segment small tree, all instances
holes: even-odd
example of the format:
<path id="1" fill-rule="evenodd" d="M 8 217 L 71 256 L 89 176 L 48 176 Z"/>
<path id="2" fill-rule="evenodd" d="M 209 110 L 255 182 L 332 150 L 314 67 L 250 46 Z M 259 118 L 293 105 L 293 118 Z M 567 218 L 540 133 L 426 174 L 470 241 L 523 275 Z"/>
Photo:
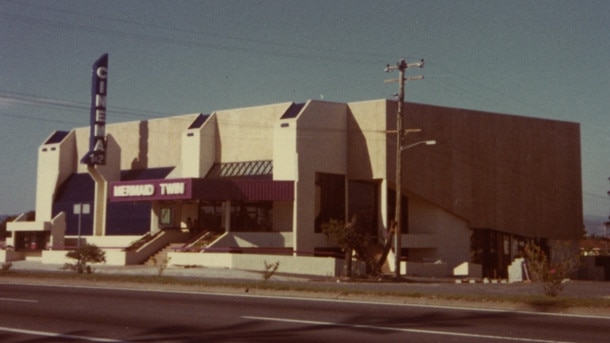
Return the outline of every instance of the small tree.
<path id="1" fill-rule="evenodd" d="M 262 276 L 264 281 L 262 282 L 267 282 L 275 273 L 279 267 L 280 263 L 281 262 L 277 261 L 274 263 L 267 263 L 267 261 L 264 261 L 265 269 Z"/>
<path id="2" fill-rule="evenodd" d="M 87 244 L 80 247 L 75 250 L 69 252 L 65 255 L 69 258 L 77 260 L 74 269 L 79 273 L 83 273 L 85 270 L 87 273 L 91 273 L 91 269 L 88 263 L 106 263 L 105 252 L 95 245 L 91 244 Z"/>
<path id="3" fill-rule="evenodd" d="M 366 247 L 368 244 L 368 239 L 367 235 L 357 230 L 357 219 L 355 216 L 351 223 L 345 224 L 341 221 L 335 220 L 333 219 L 328 222 L 322 224 L 322 229 L 328 240 L 337 245 L 344 251 L 346 264 L 346 277 L 352 277 L 352 255 L 355 250 L 358 256 L 366 261 Z"/>
<path id="4" fill-rule="evenodd" d="M 557 296 L 566 286 L 570 276 L 578 269 L 579 263 L 579 259 L 578 254 L 572 254 L 567 244 L 560 244 L 554 250 L 556 257 L 553 262 L 550 261 L 540 246 L 535 244 L 528 244 L 525 248 L 525 253 L 532 276 L 533 281 L 542 282 L 545 295 L 553 297 Z"/>
<path id="5" fill-rule="evenodd" d="M 171 259 L 172 258 L 168 256 L 162 257 L 158 257 L 152 256 L 152 260 L 155 266 L 157 267 L 158 271 L 158 276 L 161 277 L 163 273 L 168 266 L 169 263 Z"/>
<path id="6" fill-rule="evenodd" d="M 8 272 L 11 267 L 12 267 L 12 263 L 10 262 L 5 262 L 1 265 L 0 270 L 0 272 Z"/>

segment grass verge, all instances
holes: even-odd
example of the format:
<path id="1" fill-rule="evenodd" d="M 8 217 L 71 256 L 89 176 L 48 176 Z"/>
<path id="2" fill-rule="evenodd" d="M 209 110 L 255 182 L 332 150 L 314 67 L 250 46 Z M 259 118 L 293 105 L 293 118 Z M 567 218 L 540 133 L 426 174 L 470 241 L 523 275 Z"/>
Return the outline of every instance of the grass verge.
<path id="1" fill-rule="evenodd" d="M 356 283 L 344 282 L 340 283 L 328 282 L 266 282 L 262 280 L 213 279 L 196 277 L 185 277 L 150 275 L 109 274 L 102 273 L 82 274 L 65 271 L 43 271 L 10 270 L 0 272 L 0 281 L 45 284 L 89 286 L 116 288 L 133 288 L 153 290 L 242 293 L 247 292 L 255 294 L 308 297 L 401 303 L 438 304 L 457 306 L 465 306 L 485 308 L 497 308 L 511 310 L 530 310 L 542 312 L 563 312 L 570 313 L 577 309 L 586 309 L 590 312 L 610 316 L 610 298 L 580 298 L 561 296 L 552 298 L 543 295 L 495 294 L 465 294 L 428 291 L 422 292 L 397 289 L 391 290 L 379 290 L 374 287 L 359 288 Z"/>

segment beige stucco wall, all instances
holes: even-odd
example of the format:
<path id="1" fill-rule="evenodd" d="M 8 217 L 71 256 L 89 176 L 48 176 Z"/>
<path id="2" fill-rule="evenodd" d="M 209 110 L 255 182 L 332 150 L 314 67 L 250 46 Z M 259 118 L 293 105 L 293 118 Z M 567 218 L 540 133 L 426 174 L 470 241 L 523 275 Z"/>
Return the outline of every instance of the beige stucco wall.
<path id="1" fill-rule="evenodd" d="M 409 201 L 409 233 L 403 236 L 402 243 L 404 248 L 409 248 L 409 260 L 416 262 L 431 262 L 442 261 L 451 270 L 464 262 L 470 262 L 470 238 L 471 232 L 467 221 L 452 214 L 413 194 L 407 194 Z"/>
<path id="2" fill-rule="evenodd" d="M 350 179 L 366 180 L 377 179 L 382 179 L 387 177 L 387 158 L 386 153 L 389 133 L 387 133 L 388 127 L 386 112 L 386 100 L 374 100 L 361 102 L 349 103 L 349 109 L 351 113 L 348 122 L 348 175 Z"/>
<path id="3" fill-rule="evenodd" d="M 217 136 L 217 116 L 213 113 L 206 121 L 202 127 L 185 130 L 181 138 L 181 158 L 179 163 L 167 178 L 203 178 L 214 164 L 217 150 L 216 142 L 218 141 Z"/>
<path id="4" fill-rule="evenodd" d="M 388 146 L 393 135 L 387 132 L 388 128 L 387 100 L 373 100 L 360 102 L 349 103 L 348 130 L 348 166 L 347 173 L 350 180 L 376 180 L 380 182 L 379 196 L 378 201 L 379 205 L 378 224 L 378 236 L 382 237 L 389 224 L 390 220 L 387 216 L 388 210 L 387 206 L 388 170 Z"/>
<path id="5" fill-rule="evenodd" d="M 292 104 L 292 102 L 278 104 L 245 108 L 226 110 L 216 112 L 218 131 L 216 148 L 217 158 L 217 162 L 236 162 L 266 160 L 270 160 L 273 158 L 274 134 L 275 124 Z"/>
<path id="6" fill-rule="evenodd" d="M 72 174 L 76 167 L 76 163 L 73 157 L 76 149 L 75 133 L 72 130 L 60 143 L 50 144 L 43 144 L 39 147 L 36 186 L 36 217 L 38 221 L 50 221 L 52 218 L 52 203 L 59 186 Z"/>
<path id="7" fill-rule="evenodd" d="M 296 204 L 294 221 L 295 225 L 295 250 L 302 252 L 311 252 L 317 246 L 326 246 L 326 238 L 321 234 L 315 234 L 315 206 L 316 202 L 315 185 L 315 176 L 316 172 L 339 174 L 345 175 L 347 171 L 347 129 L 348 121 L 346 104 L 315 101 L 309 101 L 301 113 L 296 119 L 296 146 L 298 153 L 298 177 L 295 187 Z"/>
<path id="8" fill-rule="evenodd" d="M 153 168 L 173 166 L 178 165 L 181 158 L 182 135 L 191 123 L 196 119 L 199 113 L 148 120 L 110 124 L 106 126 L 107 135 L 112 136 L 121 150 L 120 170 Z M 77 161 L 88 151 L 89 127 L 75 129 L 76 137 L 77 151 L 74 157 Z M 78 163 L 78 174 L 87 172 L 86 165 Z M 107 158 L 112 158 L 109 152 Z"/>
<path id="9" fill-rule="evenodd" d="M 283 119 L 285 120 L 280 120 L 274 124 L 273 137 L 273 176 L 274 180 L 298 180 L 298 163 L 297 138 L 296 121 L 293 119 Z"/>

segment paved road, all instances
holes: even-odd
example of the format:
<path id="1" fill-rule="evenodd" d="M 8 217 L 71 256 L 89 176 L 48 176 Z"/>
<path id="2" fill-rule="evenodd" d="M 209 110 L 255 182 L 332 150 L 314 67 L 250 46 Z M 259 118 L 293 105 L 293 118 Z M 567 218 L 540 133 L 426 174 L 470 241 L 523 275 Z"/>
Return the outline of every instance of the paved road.
<path id="1" fill-rule="evenodd" d="M 610 318 L 557 315 L 523 312 L 497 311 L 406 305 L 394 305 L 374 303 L 308 299 L 266 297 L 246 293 L 240 295 L 110 289 L 58 286 L 39 286 L 0 283 L 0 341 L 5 342 L 153 342 L 389 342 L 486 342 L 509 341 L 532 342 L 602 342 L 610 335 Z"/>

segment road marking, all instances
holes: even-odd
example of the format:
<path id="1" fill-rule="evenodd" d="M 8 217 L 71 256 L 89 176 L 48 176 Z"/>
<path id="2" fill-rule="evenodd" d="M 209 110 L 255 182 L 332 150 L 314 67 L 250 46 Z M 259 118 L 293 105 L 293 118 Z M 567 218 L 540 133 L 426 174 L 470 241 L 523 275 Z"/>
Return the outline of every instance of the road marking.
<path id="1" fill-rule="evenodd" d="M 38 303 L 38 300 L 25 299 L 11 298 L 0 298 L 0 301 L 18 302 L 34 303 Z"/>
<path id="2" fill-rule="evenodd" d="M 30 335 L 49 337 L 59 338 L 66 339 L 71 339 L 79 341 L 96 342 L 106 342 L 111 343 L 124 342 L 124 341 L 106 338 L 90 337 L 85 336 L 64 334 L 44 331 L 29 330 L 13 328 L 5 327 L 0 327 L 0 331 L 15 333 Z"/>
<path id="3" fill-rule="evenodd" d="M 414 329 L 395 327 L 379 326 L 360 324 L 350 324 L 329 322 L 302 320 L 266 317 L 246 316 L 241 317 L 245 319 L 280 322 L 298 324 L 302 324 L 328 326 L 344 327 L 360 329 L 371 329 L 402 332 L 428 334 L 474 338 L 498 340 L 516 341 L 538 343 L 571 343 L 573 342 L 550 340 L 536 339 L 504 336 L 488 335 L 474 334 L 420 329 Z"/>

